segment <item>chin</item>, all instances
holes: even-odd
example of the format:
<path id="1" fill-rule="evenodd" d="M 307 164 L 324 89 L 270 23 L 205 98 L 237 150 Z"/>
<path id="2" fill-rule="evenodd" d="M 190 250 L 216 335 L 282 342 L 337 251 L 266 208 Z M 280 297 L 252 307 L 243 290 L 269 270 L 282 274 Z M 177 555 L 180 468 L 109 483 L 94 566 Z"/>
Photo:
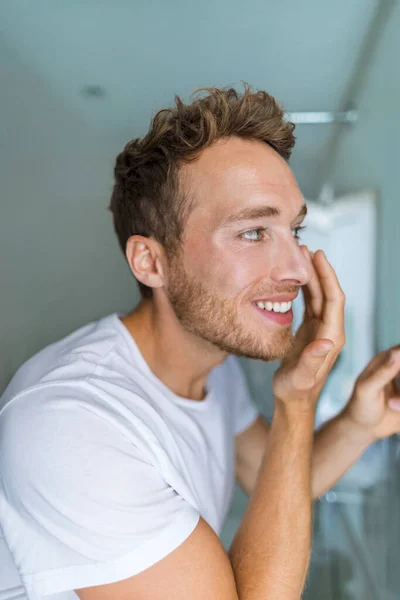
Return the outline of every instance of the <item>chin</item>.
<path id="1" fill-rule="evenodd" d="M 272 348 L 272 352 L 275 352 L 277 359 L 281 359 L 285 358 L 290 355 L 293 350 L 295 341 L 291 327 L 281 331 L 280 339 L 276 340 L 276 344 L 271 344 Z"/>
<path id="2" fill-rule="evenodd" d="M 228 353 L 252 359 L 257 359 L 269 362 L 281 360 L 291 354 L 294 344 L 294 338 L 291 328 L 282 328 L 280 331 L 268 337 L 261 334 L 259 330 L 253 334 L 238 330 L 235 336 L 227 336 L 224 340 L 218 339 L 208 340 L 213 342 L 216 346 Z"/>
<path id="3" fill-rule="evenodd" d="M 293 350 L 294 346 L 294 338 L 293 333 L 291 327 L 281 329 L 275 336 L 271 336 L 268 340 L 266 346 L 265 353 L 267 358 L 265 360 L 273 361 L 280 360 L 286 358 L 290 355 Z"/>

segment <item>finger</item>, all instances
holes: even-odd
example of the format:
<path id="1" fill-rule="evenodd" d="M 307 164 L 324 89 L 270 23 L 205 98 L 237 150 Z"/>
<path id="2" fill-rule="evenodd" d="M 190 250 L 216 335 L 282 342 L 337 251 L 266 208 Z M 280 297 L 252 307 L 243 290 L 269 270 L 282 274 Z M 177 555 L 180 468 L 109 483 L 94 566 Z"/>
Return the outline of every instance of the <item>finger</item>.
<path id="1" fill-rule="evenodd" d="M 379 353 L 372 358 L 364 369 L 358 377 L 359 381 L 368 379 L 372 375 L 376 372 L 386 364 L 388 363 L 390 356 L 390 351 L 384 351 Z"/>
<path id="2" fill-rule="evenodd" d="M 400 345 L 396 345 L 392 347 L 381 352 L 377 354 L 371 359 L 358 378 L 359 380 L 363 380 L 367 379 L 380 368 L 387 364 L 391 357 L 391 356 L 396 350 L 400 350 Z"/>
<path id="3" fill-rule="evenodd" d="M 321 315 L 323 304 L 323 295 L 321 286 L 318 275 L 314 266 L 313 255 L 306 246 L 302 246 L 301 249 L 304 255 L 310 263 L 311 271 L 311 278 L 309 282 L 302 287 L 302 291 L 304 300 L 305 312 L 305 316 L 314 317 L 318 317 Z"/>
<path id="4" fill-rule="evenodd" d="M 400 343 L 389 348 L 387 351 L 388 352 L 392 354 L 397 353 L 397 351 L 400 351 Z"/>
<path id="5" fill-rule="evenodd" d="M 345 295 L 340 285 L 335 271 L 322 250 L 318 250 L 314 256 L 314 262 L 321 285 L 324 298 L 324 305 L 322 315 L 323 324 L 328 328 L 327 331 L 323 331 L 323 337 L 330 337 L 331 330 L 333 335 L 344 330 L 344 317 Z"/>
<path id="6" fill-rule="evenodd" d="M 400 371 L 400 350 L 396 350 L 388 354 L 386 361 L 382 363 L 379 367 L 366 378 L 362 382 L 358 387 L 363 389 L 361 393 L 367 392 L 373 395 L 376 395 L 392 382 L 393 379 L 397 376 Z"/>

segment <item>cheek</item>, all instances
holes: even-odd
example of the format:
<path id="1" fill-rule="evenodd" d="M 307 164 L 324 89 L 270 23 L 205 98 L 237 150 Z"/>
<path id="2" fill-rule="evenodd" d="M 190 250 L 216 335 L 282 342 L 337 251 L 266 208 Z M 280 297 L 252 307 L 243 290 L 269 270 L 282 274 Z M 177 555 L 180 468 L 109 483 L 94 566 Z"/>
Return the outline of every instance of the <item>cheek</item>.
<path id="1" fill-rule="evenodd" d="M 233 297 L 256 284 L 261 280 L 267 280 L 271 266 L 265 256 L 265 252 L 262 253 L 255 248 L 249 247 L 243 247 L 235 251 L 223 251 L 220 249 L 208 263 L 208 275 L 213 281 L 215 285 L 227 296 Z"/>
<path id="2" fill-rule="evenodd" d="M 198 278 L 206 285 L 228 297 L 234 297 L 239 293 L 259 282 L 268 278 L 271 267 L 270 257 L 266 257 L 266 252 L 259 246 L 235 246 L 224 244 L 213 244 L 206 240 L 199 237 L 188 241 L 184 255 L 184 267 L 189 274 Z"/>

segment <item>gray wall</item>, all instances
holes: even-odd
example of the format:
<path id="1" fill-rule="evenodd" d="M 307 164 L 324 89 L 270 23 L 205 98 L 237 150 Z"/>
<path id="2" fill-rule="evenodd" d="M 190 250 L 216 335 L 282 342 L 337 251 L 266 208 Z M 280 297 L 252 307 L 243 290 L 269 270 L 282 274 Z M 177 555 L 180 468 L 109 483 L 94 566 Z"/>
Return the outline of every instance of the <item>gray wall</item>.
<path id="1" fill-rule="evenodd" d="M 360 121 L 343 136 L 334 170 L 333 179 L 339 193 L 367 187 L 376 188 L 379 194 L 378 211 L 379 215 L 378 228 L 377 311 L 376 318 L 378 348 L 382 349 L 400 343 L 400 234 L 399 230 L 400 214 L 400 69 L 399 61 L 400 53 L 399 32 L 400 28 L 400 3 L 396 2 L 377 52 L 369 68 L 369 72 L 357 106 L 360 114 Z"/>
<path id="2" fill-rule="evenodd" d="M 20 364 L 45 345 L 70 332 L 78 326 L 109 312 L 128 309 L 138 298 L 137 288 L 118 246 L 111 224 L 111 213 L 106 210 L 110 195 L 113 159 L 117 148 L 112 148 L 63 104 L 62 100 L 32 72 L 3 47 L 0 56 L 0 88 L 1 142 L 0 180 L 1 184 L 0 261 L 1 280 L 0 313 L 0 392 Z"/>

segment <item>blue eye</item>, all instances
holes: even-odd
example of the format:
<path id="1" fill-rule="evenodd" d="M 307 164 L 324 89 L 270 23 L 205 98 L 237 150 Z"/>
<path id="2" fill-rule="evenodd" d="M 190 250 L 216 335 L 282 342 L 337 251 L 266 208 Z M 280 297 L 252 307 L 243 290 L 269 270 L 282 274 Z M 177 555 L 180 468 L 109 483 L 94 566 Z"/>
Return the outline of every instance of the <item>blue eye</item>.
<path id="1" fill-rule="evenodd" d="M 250 230 L 249 230 L 241 234 L 241 236 L 244 236 L 248 234 L 254 234 L 258 235 L 258 232 L 264 232 L 267 230 L 264 228 L 258 228 Z M 262 241 L 259 239 L 255 239 L 243 238 L 246 239 L 248 241 L 255 242 Z"/>
<path id="2" fill-rule="evenodd" d="M 299 232 L 300 231 L 306 229 L 306 226 L 299 226 L 295 228 L 291 231 L 294 231 L 295 233 L 294 237 L 298 240 L 300 239 Z"/>
<path id="3" fill-rule="evenodd" d="M 260 239 L 260 233 L 264 233 L 266 232 L 266 228 L 256 228 L 247 231 L 241 234 L 241 237 L 251 242 L 257 242 L 262 241 L 262 240 L 265 236 L 263 235 Z M 294 234 L 295 239 L 299 240 L 300 239 L 299 232 L 302 230 L 306 229 L 306 226 L 298 226 L 291 231 L 295 233 Z M 248 235 L 255 236 L 256 239 L 247 237 Z"/>

